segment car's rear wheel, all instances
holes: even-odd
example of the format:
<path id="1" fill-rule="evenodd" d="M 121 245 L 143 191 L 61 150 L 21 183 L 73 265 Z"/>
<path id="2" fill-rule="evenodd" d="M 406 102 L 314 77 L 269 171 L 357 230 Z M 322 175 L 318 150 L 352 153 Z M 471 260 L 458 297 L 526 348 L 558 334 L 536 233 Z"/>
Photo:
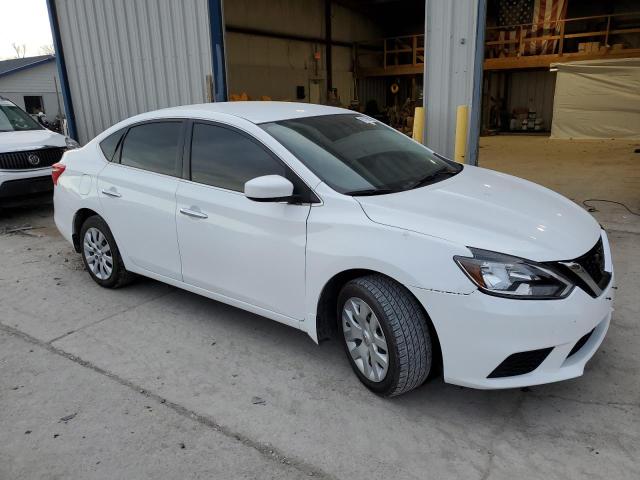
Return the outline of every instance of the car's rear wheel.
<path id="1" fill-rule="evenodd" d="M 417 301 L 406 288 L 389 278 L 382 275 L 370 275 L 352 280 L 343 287 L 338 300 L 338 313 L 345 351 L 354 371 L 364 385 L 377 394 L 385 396 L 399 395 L 418 387 L 427 379 L 432 363 L 432 344 L 426 316 Z"/>
<path id="2" fill-rule="evenodd" d="M 86 219 L 81 228 L 80 237 L 82 239 L 81 250 L 83 261 L 87 270 L 95 282 L 106 288 L 118 288 L 130 282 L 133 275 L 125 269 L 124 265 L 117 246 L 109 227 L 101 217 L 95 215 Z"/>

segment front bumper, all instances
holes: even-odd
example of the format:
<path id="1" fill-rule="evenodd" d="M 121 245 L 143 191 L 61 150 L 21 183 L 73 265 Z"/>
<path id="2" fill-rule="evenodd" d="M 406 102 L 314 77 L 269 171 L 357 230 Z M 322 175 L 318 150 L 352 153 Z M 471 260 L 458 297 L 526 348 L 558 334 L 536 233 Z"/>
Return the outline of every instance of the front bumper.
<path id="1" fill-rule="evenodd" d="M 10 198 L 51 192 L 53 189 L 53 185 L 51 177 L 51 166 L 45 168 L 22 170 L 0 170 L 0 198 Z"/>
<path id="2" fill-rule="evenodd" d="M 443 359 L 444 378 L 447 383 L 482 389 L 513 388 L 554 382 L 581 376 L 586 364 L 603 341 L 611 320 L 615 279 L 612 274 L 611 280 L 600 296 L 593 298 L 578 287 L 566 298 L 561 300 L 515 300 L 491 296 L 478 291 L 467 295 L 439 292 L 417 288 L 410 288 L 429 314 L 439 338 Z M 513 354 L 550 348 L 552 349 L 531 372 L 517 375 L 490 378 L 493 371 Z M 580 348 L 572 352 L 578 341 L 592 330 L 593 332 Z"/>

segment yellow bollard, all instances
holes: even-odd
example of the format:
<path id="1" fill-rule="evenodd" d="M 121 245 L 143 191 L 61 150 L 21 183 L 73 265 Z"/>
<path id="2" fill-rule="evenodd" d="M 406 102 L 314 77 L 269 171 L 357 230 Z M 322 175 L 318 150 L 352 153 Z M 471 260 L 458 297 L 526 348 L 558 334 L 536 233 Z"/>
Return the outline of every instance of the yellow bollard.
<path id="1" fill-rule="evenodd" d="M 456 126 L 455 139 L 454 160 L 459 163 L 464 163 L 466 153 L 467 145 L 469 109 L 468 105 L 458 105 L 457 110 Z"/>
<path id="2" fill-rule="evenodd" d="M 420 143 L 424 143 L 424 122 L 425 114 L 424 107 L 415 107 L 414 117 L 412 138 Z"/>

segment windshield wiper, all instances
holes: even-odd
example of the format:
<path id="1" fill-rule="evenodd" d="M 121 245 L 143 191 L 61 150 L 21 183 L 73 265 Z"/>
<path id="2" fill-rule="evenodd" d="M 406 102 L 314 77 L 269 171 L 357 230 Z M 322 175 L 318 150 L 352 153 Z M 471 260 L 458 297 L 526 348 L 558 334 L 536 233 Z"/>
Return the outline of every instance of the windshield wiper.
<path id="1" fill-rule="evenodd" d="M 433 183 L 441 177 L 444 176 L 452 176 L 460 172 L 460 170 L 449 168 L 451 167 L 443 167 L 443 168 L 432 173 L 420 179 L 410 186 L 409 189 L 413 189 L 417 188 Z"/>
<path id="2" fill-rule="evenodd" d="M 342 193 L 345 195 L 356 196 L 369 196 L 385 194 L 393 193 L 398 191 L 388 188 L 368 188 L 370 189 L 364 189 L 350 191 Z"/>

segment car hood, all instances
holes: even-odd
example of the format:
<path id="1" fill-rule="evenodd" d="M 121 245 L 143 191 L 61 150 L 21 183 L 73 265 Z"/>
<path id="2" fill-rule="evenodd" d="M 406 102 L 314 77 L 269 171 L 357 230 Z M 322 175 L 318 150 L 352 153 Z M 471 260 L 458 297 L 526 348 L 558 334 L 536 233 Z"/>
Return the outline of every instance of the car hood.
<path id="1" fill-rule="evenodd" d="M 56 147 L 66 147 L 65 136 L 48 130 L 44 129 L 42 130 L 32 130 L 5 132 L 0 132 L 0 153 L 5 152 L 11 152 L 38 149 L 49 146 Z"/>
<path id="2" fill-rule="evenodd" d="M 441 238 L 466 246 L 495 251 L 538 261 L 566 260 L 575 258 L 585 253 L 594 246 L 600 235 L 600 227 L 590 214 L 570 200 L 548 189 L 525 180 L 478 167 L 466 166 L 461 172 L 453 177 L 429 186 L 391 194 L 356 198 L 366 214 L 372 221 Z"/>

